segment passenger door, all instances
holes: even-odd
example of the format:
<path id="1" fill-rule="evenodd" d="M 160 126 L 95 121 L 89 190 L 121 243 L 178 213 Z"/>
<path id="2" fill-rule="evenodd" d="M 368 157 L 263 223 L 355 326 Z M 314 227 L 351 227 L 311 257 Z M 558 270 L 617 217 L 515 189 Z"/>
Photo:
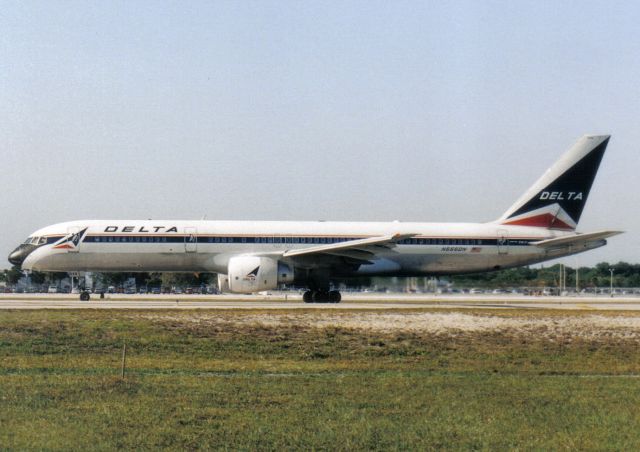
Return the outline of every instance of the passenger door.
<path id="1" fill-rule="evenodd" d="M 509 253 L 509 236 L 507 230 L 501 229 L 497 231 L 497 247 L 499 255 L 505 255 Z"/>
<path id="2" fill-rule="evenodd" d="M 197 229 L 194 227 L 184 227 L 184 244 L 186 253 L 193 253 L 197 252 Z"/>

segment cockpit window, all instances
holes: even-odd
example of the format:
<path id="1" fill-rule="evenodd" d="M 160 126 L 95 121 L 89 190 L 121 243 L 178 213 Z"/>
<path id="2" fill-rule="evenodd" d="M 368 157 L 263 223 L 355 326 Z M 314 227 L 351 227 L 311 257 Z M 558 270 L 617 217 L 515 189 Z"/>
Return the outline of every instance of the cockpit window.
<path id="1" fill-rule="evenodd" d="M 40 237 L 34 236 L 36 237 L 31 237 L 27 238 L 24 244 L 39 245 L 41 245 L 46 244 L 47 240 L 46 237 Z"/>

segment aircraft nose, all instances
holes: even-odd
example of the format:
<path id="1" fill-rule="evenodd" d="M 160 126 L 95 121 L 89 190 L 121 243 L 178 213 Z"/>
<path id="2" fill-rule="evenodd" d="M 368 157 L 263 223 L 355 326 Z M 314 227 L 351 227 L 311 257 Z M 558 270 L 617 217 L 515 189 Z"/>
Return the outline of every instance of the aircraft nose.
<path id="1" fill-rule="evenodd" d="M 21 265 L 21 264 L 24 260 L 26 256 L 19 250 L 15 250 L 9 255 L 8 260 L 12 265 Z"/>
<path id="2" fill-rule="evenodd" d="M 17 248 L 9 255 L 8 260 L 12 265 L 20 265 L 23 263 L 27 256 L 35 247 L 22 245 Z"/>

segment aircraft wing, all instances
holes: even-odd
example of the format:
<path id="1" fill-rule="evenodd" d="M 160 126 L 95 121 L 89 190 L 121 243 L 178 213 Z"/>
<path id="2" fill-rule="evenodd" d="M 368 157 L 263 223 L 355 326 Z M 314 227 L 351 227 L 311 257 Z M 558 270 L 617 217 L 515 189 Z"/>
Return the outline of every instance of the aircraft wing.
<path id="1" fill-rule="evenodd" d="M 392 234 L 394 235 L 380 236 L 346 241 L 338 243 L 295 249 L 287 250 L 282 253 L 282 257 L 287 258 L 293 258 L 304 257 L 314 255 L 325 255 L 348 258 L 366 263 L 371 263 L 367 261 L 374 257 L 378 252 L 383 250 L 387 251 L 395 246 L 401 240 L 412 237 L 416 234 Z"/>
<path id="2" fill-rule="evenodd" d="M 530 243 L 533 245 L 544 248 L 551 248 L 582 244 L 590 241 L 601 240 L 623 233 L 623 231 L 598 231 L 589 233 L 576 234 Z"/>

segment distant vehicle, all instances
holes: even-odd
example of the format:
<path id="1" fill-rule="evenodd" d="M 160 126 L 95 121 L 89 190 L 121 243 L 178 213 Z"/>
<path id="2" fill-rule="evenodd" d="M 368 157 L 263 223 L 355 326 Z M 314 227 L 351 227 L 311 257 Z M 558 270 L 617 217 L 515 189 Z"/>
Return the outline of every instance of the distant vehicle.
<path id="1" fill-rule="evenodd" d="M 497 288 L 492 291 L 493 294 L 505 294 L 508 292 L 504 289 Z"/>
<path id="2" fill-rule="evenodd" d="M 190 287 L 187 287 L 184 292 L 186 294 L 192 294 L 194 293 L 194 289 Z"/>
<path id="3" fill-rule="evenodd" d="M 125 289 L 125 294 L 136 294 L 136 292 L 135 288 L 129 288 Z"/>
<path id="4" fill-rule="evenodd" d="M 47 292 L 50 293 L 57 293 L 59 292 L 58 287 L 54 285 L 50 285 L 48 288 Z"/>
<path id="5" fill-rule="evenodd" d="M 482 294 L 485 292 L 481 289 L 477 288 L 473 288 L 468 292 L 471 294 Z"/>
<path id="6" fill-rule="evenodd" d="M 161 291 L 160 287 L 154 287 L 151 289 L 151 293 L 153 294 L 157 294 L 156 295 L 161 293 Z"/>

